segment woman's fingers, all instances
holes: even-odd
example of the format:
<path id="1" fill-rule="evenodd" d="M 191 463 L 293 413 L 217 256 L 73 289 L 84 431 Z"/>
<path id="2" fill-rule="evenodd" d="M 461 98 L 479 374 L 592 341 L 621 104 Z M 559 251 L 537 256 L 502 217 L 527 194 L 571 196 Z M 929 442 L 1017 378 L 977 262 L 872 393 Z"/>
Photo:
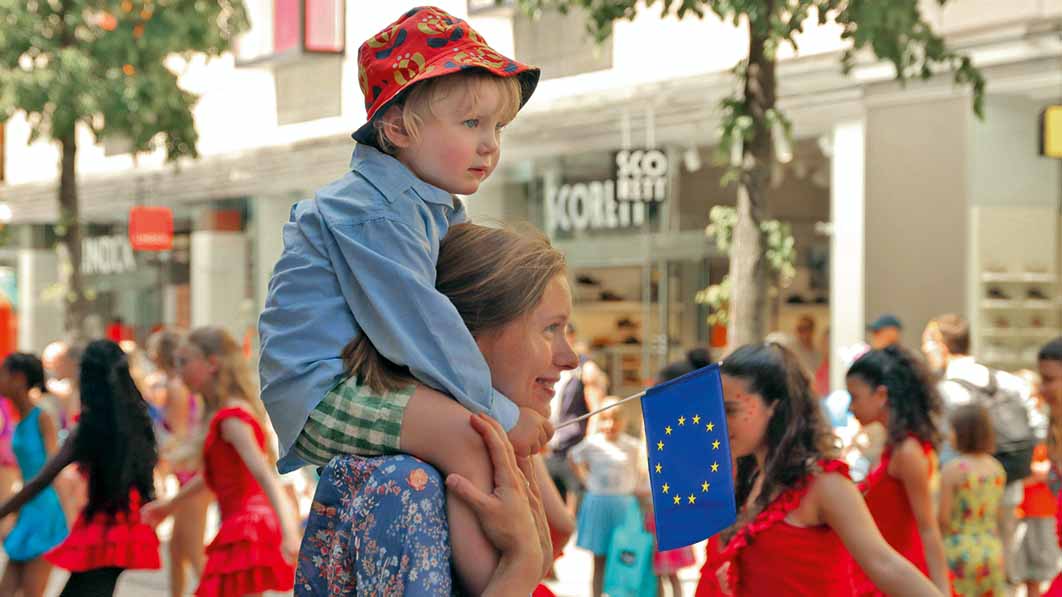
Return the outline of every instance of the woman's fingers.
<path id="1" fill-rule="evenodd" d="M 493 498 L 480 490 L 466 478 L 458 474 L 451 474 L 446 479 L 445 483 L 447 488 L 477 512 L 484 512 L 493 505 L 492 502 Z"/>
<path id="2" fill-rule="evenodd" d="M 520 487 L 524 482 L 518 471 L 517 464 L 512 445 L 509 441 L 501 425 L 486 415 L 478 414 L 471 416 L 470 420 L 473 428 L 479 433 L 485 444 L 494 469 L 494 484 L 496 489 L 503 487 L 510 489 Z"/>

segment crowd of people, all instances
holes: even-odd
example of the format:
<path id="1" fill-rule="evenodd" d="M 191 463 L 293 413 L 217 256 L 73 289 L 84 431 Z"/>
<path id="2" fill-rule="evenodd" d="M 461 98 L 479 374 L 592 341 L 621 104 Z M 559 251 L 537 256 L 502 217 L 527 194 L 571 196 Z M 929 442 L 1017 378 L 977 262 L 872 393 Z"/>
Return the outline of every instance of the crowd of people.
<path id="1" fill-rule="evenodd" d="M 346 175 L 293 207 L 259 323 L 261 347 L 257 380 L 241 347 L 222 327 L 202 327 L 185 334 L 160 329 L 148 339 L 145 363 L 121 320 L 106 339 L 55 344 L 38 355 L 14 352 L 0 363 L 0 513 L 7 563 L 0 581 L 0 595 L 40 596 L 55 566 L 70 571 L 63 595 L 110 595 L 125 570 L 161 568 L 158 524 L 173 518 L 168 547 L 171 593 L 185 595 L 190 571 L 197 577 L 196 595 L 238 596 L 293 589 L 297 595 L 550 595 L 542 582 L 569 541 L 593 555 L 591 595 L 608 592 L 620 528 L 651 527 L 653 502 L 639 421 L 610 392 L 607 373 L 573 347 L 572 296 L 565 257 L 539 232 L 468 224 L 462 198 L 474 194 L 498 164 L 502 132 L 535 90 L 540 70 L 499 55 L 465 22 L 433 6 L 411 9 L 359 48 L 359 78 L 368 114 Z M 971 358 L 969 325 L 960 317 L 946 314 L 928 322 L 919 354 L 900 345 L 900 321 L 888 315 L 871 324 L 872 342 L 851 357 L 844 392 L 829 394 L 829 363 L 815 343 L 813 319 L 799 321 L 796 341 L 733 346 L 719 365 L 739 518 L 708 542 L 697 595 L 1004 595 L 1018 582 L 1032 595 L 1062 595 L 1054 527 L 1062 452 L 1062 337 L 1039 352 L 1036 391 L 1023 378 L 989 369 Z M 658 592 L 684 593 L 677 574 L 697 561 L 689 547 L 650 554 Z M 312 467 L 319 479 L 308 512 L 285 480 Z M 662 382 L 711 363 L 703 349 L 659 373 Z M 205 521 L 213 503 L 221 519 L 207 544 Z"/>

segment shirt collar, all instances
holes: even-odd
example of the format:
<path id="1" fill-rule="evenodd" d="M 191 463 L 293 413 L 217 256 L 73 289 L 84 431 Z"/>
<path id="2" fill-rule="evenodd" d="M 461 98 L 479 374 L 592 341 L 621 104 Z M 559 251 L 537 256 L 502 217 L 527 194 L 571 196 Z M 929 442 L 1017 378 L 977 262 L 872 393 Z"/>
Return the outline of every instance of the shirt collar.
<path id="1" fill-rule="evenodd" d="M 458 209 L 457 203 L 453 195 L 416 177 L 406 166 L 392 156 L 388 155 L 369 145 L 359 143 L 355 147 L 351 161 L 351 168 L 363 176 L 390 201 L 411 188 L 422 200 Z"/>

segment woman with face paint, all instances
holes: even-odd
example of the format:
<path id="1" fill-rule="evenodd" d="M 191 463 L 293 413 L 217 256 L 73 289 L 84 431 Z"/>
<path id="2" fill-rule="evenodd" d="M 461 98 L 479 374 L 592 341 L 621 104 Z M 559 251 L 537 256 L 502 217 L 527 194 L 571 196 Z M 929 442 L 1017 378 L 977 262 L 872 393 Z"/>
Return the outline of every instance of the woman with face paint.
<path id="1" fill-rule="evenodd" d="M 937 469 L 937 458 L 934 446 L 941 438 L 935 423 L 941 409 L 941 400 L 925 366 L 909 352 L 897 344 L 883 349 L 870 351 L 858 359 L 847 372 L 847 387 L 852 399 L 849 409 L 863 426 L 877 421 L 887 429 L 887 440 L 879 463 L 860 485 L 870 511 L 887 542 L 931 579 L 942 592 L 951 591 L 942 537 L 930 492 L 930 482 Z M 858 594 L 868 596 L 882 594 L 857 566 L 853 569 Z"/>
<path id="2" fill-rule="evenodd" d="M 725 594 L 747 595 L 847 596 L 852 594 L 849 553 L 869 577 L 890 596 L 942 595 L 913 565 L 890 547 L 877 529 L 863 499 L 847 474 L 847 466 L 835 457 L 834 443 L 803 366 L 792 352 L 777 344 L 747 345 L 735 351 L 720 365 L 731 451 L 737 465 L 735 484 L 740 513 L 737 523 L 723 536 L 726 545 L 713 564 Z"/>

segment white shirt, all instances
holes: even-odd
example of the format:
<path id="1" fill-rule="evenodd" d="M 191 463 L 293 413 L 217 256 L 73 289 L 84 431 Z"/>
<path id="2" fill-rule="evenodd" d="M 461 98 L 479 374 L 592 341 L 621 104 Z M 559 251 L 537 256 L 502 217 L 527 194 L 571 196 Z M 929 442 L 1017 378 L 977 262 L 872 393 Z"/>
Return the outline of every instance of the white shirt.
<path id="1" fill-rule="evenodd" d="M 640 446 L 638 440 L 627 434 L 621 434 L 615 442 L 608 441 L 602 433 L 596 433 L 579 443 L 568 454 L 573 462 L 586 465 L 589 472 L 585 487 L 588 492 L 600 495 L 629 495 L 634 493 L 639 474 Z"/>

